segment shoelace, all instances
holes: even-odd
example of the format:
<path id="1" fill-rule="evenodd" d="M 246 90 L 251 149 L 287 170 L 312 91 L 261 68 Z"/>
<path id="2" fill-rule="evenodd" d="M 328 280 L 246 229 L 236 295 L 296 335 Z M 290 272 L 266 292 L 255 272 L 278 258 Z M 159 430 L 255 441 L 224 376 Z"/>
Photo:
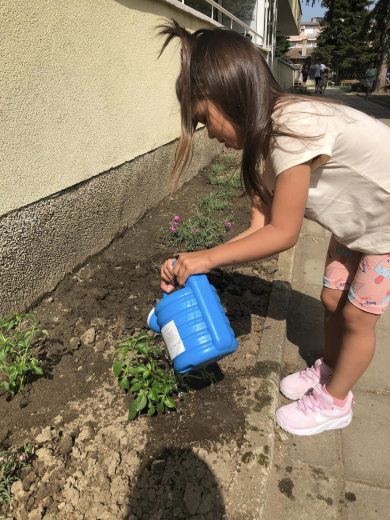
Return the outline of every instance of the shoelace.
<path id="1" fill-rule="evenodd" d="M 314 380 L 314 375 L 318 377 L 319 380 L 320 378 L 320 367 L 316 368 L 317 367 L 313 366 L 309 368 L 307 368 L 303 371 L 301 371 L 299 377 L 301 377 L 306 381 L 309 379 Z"/>
<path id="2" fill-rule="evenodd" d="M 301 399 L 297 401 L 297 408 L 303 412 L 307 415 L 311 412 L 315 411 L 316 408 L 320 410 L 327 409 L 332 409 L 332 405 L 326 405 L 321 399 L 313 397 L 313 393 L 309 395 L 306 395 Z"/>

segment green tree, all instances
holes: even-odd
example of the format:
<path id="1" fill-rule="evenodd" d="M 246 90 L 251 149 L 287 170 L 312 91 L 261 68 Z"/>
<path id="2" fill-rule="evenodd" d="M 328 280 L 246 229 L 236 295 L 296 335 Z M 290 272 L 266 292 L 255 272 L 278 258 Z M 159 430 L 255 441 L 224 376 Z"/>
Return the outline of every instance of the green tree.
<path id="1" fill-rule="evenodd" d="M 372 4 L 371 0 L 322 0 L 321 5 L 328 8 L 321 23 L 323 28 L 317 40 L 317 46 L 314 58 L 319 59 L 336 72 L 336 84 L 340 84 L 340 71 L 343 70 L 351 71 L 366 68 L 370 61 L 374 59 L 375 55 L 375 51 L 369 43 L 369 39 L 367 21 L 370 16 L 369 6 Z M 311 2 L 313 6 L 316 0 L 307 0 L 307 3 Z"/>
<path id="2" fill-rule="evenodd" d="M 377 74 L 374 93 L 383 93 L 385 85 L 385 80 L 387 68 L 390 66 L 390 0 L 378 0 L 371 12 L 371 16 L 370 21 L 372 26 L 370 34 L 371 42 L 372 40 L 376 53 L 377 61 Z"/>
<path id="3" fill-rule="evenodd" d="M 291 44 L 290 46 L 290 41 L 288 37 L 284 36 L 277 36 L 276 39 L 276 50 L 283 54 L 287 53 L 289 51 Z"/>

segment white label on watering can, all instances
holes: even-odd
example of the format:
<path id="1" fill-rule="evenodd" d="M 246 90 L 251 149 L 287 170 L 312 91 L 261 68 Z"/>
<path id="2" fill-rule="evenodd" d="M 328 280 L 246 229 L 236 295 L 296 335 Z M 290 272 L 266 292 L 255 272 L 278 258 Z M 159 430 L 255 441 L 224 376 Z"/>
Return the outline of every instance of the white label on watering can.
<path id="1" fill-rule="evenodd" d="M 185 348 L 178 331 L 176 326 L 173 320 L 164 326 L 161 330 L 164 340 L 172 360 L 178 355 L 185 351 Z"/>

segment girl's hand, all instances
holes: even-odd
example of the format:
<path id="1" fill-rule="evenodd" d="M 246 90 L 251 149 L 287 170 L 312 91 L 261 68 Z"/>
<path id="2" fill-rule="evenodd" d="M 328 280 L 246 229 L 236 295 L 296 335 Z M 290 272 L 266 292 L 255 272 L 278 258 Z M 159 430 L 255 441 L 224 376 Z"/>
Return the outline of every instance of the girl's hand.
<path id="1" fill-rule="evenodd" d="M 173 260 L 171 259 L 166 261 L 161 270 L 161 276 L 162 280 L 161 285 L 162 290 L 168 293 L 171 293 L 177 284 L 183 285 L 189 277 L 194 274 L 199 274 L 208 273 L 211 268 L 208 250 L 197 252 L 180 254 L 173 267 L 172 266 Z"/>
<path id="2" fill-rule="evenodd" d="M 173 262 L 175 262 L 175 259 L 168 259 L 163 265 L 161 269 L 161 289 L 165 292 L 169 294 L 174 290 L 176 284 L 175 279 L 173 272 Z"/>

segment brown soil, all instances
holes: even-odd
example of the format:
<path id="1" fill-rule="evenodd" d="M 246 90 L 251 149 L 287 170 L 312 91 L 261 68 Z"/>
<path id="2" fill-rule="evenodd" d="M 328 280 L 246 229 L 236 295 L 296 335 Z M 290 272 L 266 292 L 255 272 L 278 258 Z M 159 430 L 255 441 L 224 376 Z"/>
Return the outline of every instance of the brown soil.
<path id="1" fill-rule="evenodd" d="M 24 473 L 22 482 L 15 485 L 11 517 L 21 520 L 173 519 L 217 520 L 225 514 L 225 496 L 237 467 L 241 440 L 245 425 L 246 397 L 249 379 L 255 364 L 273 276 L 278 264 L 274 258 L 234 268 L 218 269 L 209 274 L 209 279 L 217 289 L 240 345 L 238 351 L 211 368 L 218 380 L 213 393 L 208 386 L 194 388 L 186 401 L 179 403 L 177 411 L 151 417 L 144 415 L 129 424 L 126 412 L 130 399 L 117 385 L 112 373 L 111 356 L 120 340 L 146 330 L 146 319 L 150 310 L 161 297 L 159 274 L 161 263 L 176 253 L 170 246 L 162 247 L 160 227 L 167 229 L 174 214 L 186 219 L 193 211 L 197 196 L 204 196 L 217 189 L 206 182 L 213 164 L 225 160 L 223 155 L 175 194 L 147 213 L 136 225 L 114 241 L 104 252 L 92 258 L 76 272 L 67 276 L 52 293 L 31 310 L 49 334 L 48 339 L 38 341 L 34 347 L 43 363 L 44 375 L 27 385 L 24 393 L 10 400 L 0 391 L 0 439 L 11 445 L 29 441 L 34 447 L 33 467 Z M 232 204 L 233 226 L 226 236 L 227 240 L 247 228 L 250 216 L 248 200 L 236 198 Z"/>

